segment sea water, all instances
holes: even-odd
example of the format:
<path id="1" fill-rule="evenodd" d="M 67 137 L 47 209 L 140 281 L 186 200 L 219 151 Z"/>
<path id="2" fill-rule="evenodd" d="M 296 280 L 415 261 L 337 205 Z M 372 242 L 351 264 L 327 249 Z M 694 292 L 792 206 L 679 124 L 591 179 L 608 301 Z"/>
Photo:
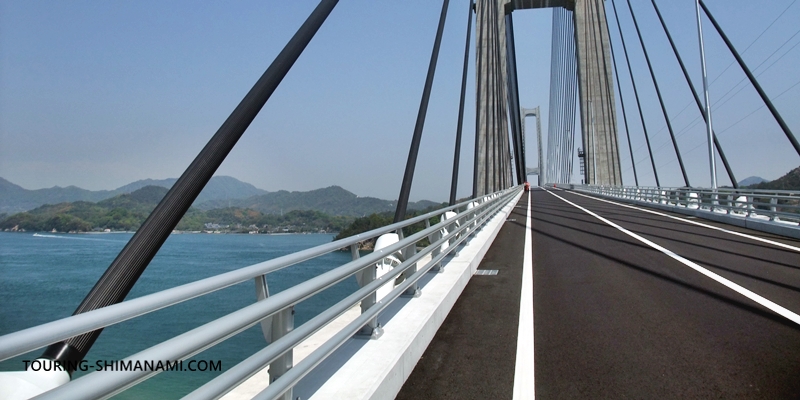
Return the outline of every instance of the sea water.
<path id="1" fill-rule="evenodd" d="M 70 315 L 131 237 L 131 233 L 90 234 L 0 233 L 0 336 Z M 330 242 L 331 234 L 286 235 L 207 234 L 172 234 L 128 295 L 127 300 Z M 204 324 L 256 301 L 255 284 L 250 280 L 231 287 L 106 328 L 86 357 L 88 365 L 121 359 Z M 179 398 L 218 375 L 220 371 L 166 371 L 115 397 L 122 399 L 155 398 Z M 259 326 L 259 324 L 195 356 L 191 360 L 220 361 L 223 372 L 267 345 Z M 268 274 L 269 293 L 275 293 L 350 261 L 350 252 L 335 252 Z M 300 325 L 358 288 L 353 277 L 295 306 L 295 326 Z M 41 349 L 0 363 L 0 371 L 24 370 L 24 361 L 38 358 Z M 76 371 L 73 380 L 90 372 Z"/>

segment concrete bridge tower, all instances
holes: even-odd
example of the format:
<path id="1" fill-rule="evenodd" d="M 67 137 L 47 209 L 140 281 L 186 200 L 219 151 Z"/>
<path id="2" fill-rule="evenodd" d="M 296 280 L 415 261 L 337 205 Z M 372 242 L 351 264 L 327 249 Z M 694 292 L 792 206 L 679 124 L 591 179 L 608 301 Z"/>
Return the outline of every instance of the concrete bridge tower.
<path id="1" fill-rule="evenodd" d="M 590 184 L 605 185 L 622 185 L 619 156 L 612 64 L 610 59 L 609 36 L 607 27 L 604 0 L 575 0 L 573 11 L 577 59 L 583 148 L 586 149 L 586 182 Z"/>
<path id="2" fill-rule="evenodd" d="M 610 57 L 609 36 L 605 16 L 605 5 L 603 0 L 476 0 L 476 102 L 477 108 L 476 123 L 475 170 L 474 181 L 476 194 L 488 193 L 503 187 L 505 182 L 510 181 L 511 169 L 508 128 L 510 123 L 513 130 L 513 114 L 522 112 L 509 106 L 506 40 L 506 15 L 516 10 L 539 8 L 562 7 L 571 12 L 574 23 L 574 43 L 579 93 L 581 132 L 581 141 L 585 150 L 586 182 L 591 184 L 622 185 L 618 146 L 614 90 Z M 546 160 L 549 164 L 557 160 Z M 574 154 L 574 148 L 567 154 Z"/>

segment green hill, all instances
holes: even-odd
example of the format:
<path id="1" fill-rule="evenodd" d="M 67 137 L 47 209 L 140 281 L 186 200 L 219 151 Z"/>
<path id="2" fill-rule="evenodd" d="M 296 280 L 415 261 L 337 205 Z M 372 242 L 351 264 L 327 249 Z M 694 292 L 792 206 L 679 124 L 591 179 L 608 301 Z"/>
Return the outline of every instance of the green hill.
<path id="1" fill-rule="evenodd" d="M 338 186 L 334 186 L 304 192 L 300 191 L 285 191 L 269 192 L 259 189 L 252 185 L 227 176 L 213 176 L 192 206 L 202 210 L 210 210 L 230 207 L 255 210 L 265 214 L 284 214 L 294 210 L 307 210 L 318 211 L 329 215 L 359 217 L 375 213 L 395 211 L 396 201 L 384 200 L 372 197 L 360 197 Z M 32 190 L 25 189 L 0 177 L 0 214 L 12 214 L 30 210 L 49 204 L 57 204 L 82 201 L 91 202 L 102 202 L 123 194 L 132 193 L 149 186 L 169 189 L 177 181 L 173 178 L 160 180 L 147 179 L 134 182 L 113 190 L 91 191 L 72 186 L 64 188 L 60 187 Z M 410 202 L 408 206 L 409 210 L 426 208 L 438 204 L 427 200 L 416 202 Z"/>
<path id="2" fill-rule="evenodd" d="M 268 232 L 315 231 L 341 231 L 356 218 L 377 213 L 393 213 L 397 202 L 370 197 L 360 197 L 338 186 L 334 186 L 305 192 L 293 191 L 265 192 L 230 177 L 214 177 L 182 219 L 176 230 L 223 230 L 248 231 L 257 229 Z M 171 186 L 175 180 L 145 180 L 126 185 L 116 191 L 132 191 L 97 200 L 98 193 L 75 188 L 82 198 L 78 201 L 63 201 L 64 194 L 40 197 L 37 201 L 56 200 L 49 204 L 40 205 L 28 211 L 0 217 L 0 230 L 23 229 L 27 231 L 37 231 L 82 232 L 96 230 L 136 230 L 169 190 L 161 185 Z M 23 197 L 31 192 L 0 178 L 0 203 L 11 196 Z M 408 204 L 409 211 L 442 207 L 439 203 L 424 200 Z M 243 199 L 220 198 L 227 193 L 263 193 Z M 218 198 L 199 203 L 200 198 L 208 192 L 208 197 Z M 0 209 L 0 215 L 13 213 Z M 158 183 L 140 187 L 141 183 Z"/>
<path id="3" fill-rule="evenodd" d="M 0 220 L 0 230 L 50 231 L 54 229 L 59 232 L 85 232 L 95 230 L 133 231 L 140 226 L 167 192 L 166 188 L 155 186 L 146 186 L 129 194 L 123 194 L 96 203 L 83 201 L 44 205 L 29 211 L 15 214 Z M 265 214 L 256 210 L 233 207 L 209 210 L 189 209 L 176 228 L 180 230 L 198 231 L 203 230 L 248 231 L 257 230 L 267 232 L 300 232 L 339 231 L 353 221 L 353 217 L 333 216 L 314 210 L 295 210 L 282 214 Z"/>
<path id="4" fill-rule="evenodd" d="M 95 203 L 85 201 L 67 202 L 52 205 L 48 204 L 41 206 L 29 211 L 12 215 L 0 222 L 0 229 L 24 229 L 28 231 L 50 231 L 54 229 L 60 232 L 68 232 L 72 231 L 81 232 L 90 231 L 94 229 L 133 230 L 137 229 L 167 192 L 167 188 L 148 186 L 129 194 L 125 194 Z"/>
<path id="5" fill-rule="evenodd" d="M 774 190 L 800 190 L 800 166 L 790 171 L 783 176 L 775 180 L 768 182 L 764 182 L 749 186 L 749 188 L 755 189 Z"/>
<path id="6" fill-rule="evenodd" d="M 290 192 L 284 190 L 251 197 L 240 200 L 218 200 L 197 204 L 198 208 L 207 210 L 224 207 L 236 207 L 256 210 L 266 214 L 280 214 L 295 210 L 315 210 L 331 215 L 357 217 L 384 212 L 394 212 L 396 205 L 396 201 L 384 200 L 372 197 L 360 197 L 338 186 L 330 186 L 330 187 L 303 192 L 297 191 Z M 418 202 L 410 202 L 407 209 L 423 209 L 439 203 L 423 200 Z"/>

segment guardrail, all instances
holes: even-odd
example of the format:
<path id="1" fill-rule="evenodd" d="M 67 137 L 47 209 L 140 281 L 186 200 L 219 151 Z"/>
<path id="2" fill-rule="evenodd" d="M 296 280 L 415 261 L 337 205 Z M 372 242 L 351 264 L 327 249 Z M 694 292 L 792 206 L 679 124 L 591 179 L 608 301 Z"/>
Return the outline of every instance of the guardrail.
<path id="1" fill-rule="evenodd" d="M 256 399 L 290 398 L 293 386 L 348 339 L 366 328 L 373 330 L 380 327 L 375 323 L 379 313 L 401 295 L 421 295 L 416 283 L 425 273 L 440 266 L 442 260 L 481 227 L 522 189 L 518 186 L 347 238 L 124 302 L 9 334 L 0 337 L 0 361 L 4 360 L 70 337 L 102 328 L 222 289 L 254 278 L 259 301 L 180 335 L 125 358 L 123 362 L 152 362 L 158 360 L 173 362 L 186 359 L 260 322 L 266 336 L 272 339 L 268 346 L 189 394 L 187 398 L 197 399 L 218 398 L 266 366 L 270 366 L 270 384 Z M 155 375 L 161 371 L 138 370 L 134 371 L 96 371 L 40 395 L 40 399 L 104 398 L 120 392 Z M 271 296 L 266 287 L 266 274 L 347 247 L 352 250 L 352 261 Z M 361 288 L 302 325 L 294 328 L 292 306 L 355 274 Z M 314 333 L 360 302 L 363 313 L 293 368 L 291 361 L 291 350 Z M 361 257 L 357 249 L 358 243 L 391 232 L 397 232 L 402 240 Z M 378 279 L 372 267 L 394 254 L 403 262 Z M 402 229 L 421 222 L 426 222 L 426 228 L 406 238 L 402 238 Z M 390 284 L 394 288 L 382 299 L 375 299 L 376 290 Z M 429 253 L 432 258 L 423 265 L 417 265 Z M 431 226 L 429 220 L 439 217 L 441 221 Z M 376 338 L 380 335 L 368 333 L 367 337 Z"/>
<path id="2" fill-rule="evenodd" d="M 556 184 L 557 187 L 572 189 L 578 191 L 606 196 L 686 209 L 750 218 L 796 225 L 800 223 L 800 191 L 778 190 L 766 190 L 719 188 L 715 190 L 704 188 L 675 187 L 671 188 L 657 187 L 599 186 L 590 185 Z"/>

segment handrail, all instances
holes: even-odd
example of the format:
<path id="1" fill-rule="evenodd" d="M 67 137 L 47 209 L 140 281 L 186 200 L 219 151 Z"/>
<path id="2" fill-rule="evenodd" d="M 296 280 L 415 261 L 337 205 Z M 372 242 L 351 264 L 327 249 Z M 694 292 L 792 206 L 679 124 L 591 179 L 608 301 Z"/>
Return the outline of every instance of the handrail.
<path id="1" fill-rule="evenodd" d="M 424 266 L 395 288 L 383 299 L 365 312 L 313 352 L 285 375 L 254 397 L 254 399 L 273 399 L 283 394 L 332 353 L 371 319 L 375 317 L 429 271 L 451 251 L 455 248 L 454 246 L 434 257 Z M 456 231 L 447 235 L 413 257 L 401 266 L 404 271 L 457 233 L 467 228 L 467 226 L 462 226 Z M 487 210 L 481 215 L 485 215 L 497 210 L 504 205 L 501 200 L 493 209 Z M 462 237 L 457 241 L 462 242 L 466 237 Z M 401 272 L 397 272 L 392 275 L 397 276 Z"/>
<path id="2" fill-rule="evenodd" d="M 660 204 L 664 206 L 695 210 L 712 213 L 720 213 L 747 218 L 767 219 L 776 222 L 800 224 L 800 191 L 788 190 L 780 190 L 721 188 L 714 189 L 706 188 L 678 187 L 645 187 L 617 186 L 571 185 L 558 184 L 557 186 L 583 192 L 597 194 L 612 197 L 630 199 L 648 203 Z"/>
<path id="3" fill-rule="evenodd" d="M 432 260 L 412 274 L 392 293 L 402 293 L 399 288 L 407 288 L 470 236 L 462 233 L 469 229 L 470 234 L 503 207 L 521 188 L 516 187 L 504 191 L 484 196 L 480 199 L 467 201 L 384 227 L 317 247 L 183 285 L 107 307 L 6 335 L 0 337 L 0 356 L 9 358 L 76 334 L 104 327 L 209 293 L 232 285 L 336 250 L 382 234 L 400 229 L 450 211 L 457 211 L 461 225 L 411 256 L 385 276 L 369 283 L 343 300 L 254 355 L 194 392 L 201 393 L 203 398 L 221 395 L 297 345 L 303 340 L 384 285 L 416 265 L 423 256 L 433 252 Z M 359 258 L 257 302 L 130 356 L 122 361 L 167 360 L 172 362 L 188 358 L 258 323 L 262 320 L 300 302 L 378 262 L 387 256 L 417 244 L 444 228 L 453 227 L 455 220 L 442 218 L 440 222 L 385 248 Z M 36 398 L 69 398 L 108 397 L 155 375 L 161 371 L 97 371 L 75 380 Z M 388 296 L 363 312 L 357 321 L 364 321 L 356 330 L 365 324 L 392 301 L 394 297 Z M 286 373 L 277 382 L 283 382 L 272 391 L 280 387 L 292 388 L 291 377 L 302 371 L 298 370 L 291 374 Z M 452 245 L 438 254 L 434 251 L 457 237 Z M 468 207 L 476 202 L 480 203 L 472 208 Z"/>
<path id="4" fill-rule="evenodd" d="M 254 278 L 331 252 L 383 234 L 403 228 L 436 216 L 445 212 L 464 207 L 474 200 L 468 200 L 458 204 L 450 206 L 419 216 L 326 244 L 193 282 L 81 314 L 75 315 L 24 330 L 0 336 L 0 362 L 10 358 L 58 341 L 80 334 L 102 328 L 213 292 Z"/>
<path id="5" fill-rule="evenodd" d="M 469 228 L 469 224 L 464 224 L 457 229 L 449 233 L 405 261 L 385 275 L 360 289 L 279 340 L 215 378 L 188 395 L 183 399 L 200 399 L 215 398 L 228 392 L 223 388 L 231 388 L 248 378 L 327 324 L 386 283 L 392 281 L 421 259 L 452 238 L 458 236 L 457 241 L 445 251 L 433 257 L 429 262 L 367 311 L 360 317 L 342 330 L 343 334 L 342 339 L 346 339 L 354 334 L 371 319 L 384 309 L 398 296 L 406 290 L 469 236 L 459 234 Z M 502 199 L 483 211 L 476 217 L 486 220 L 505 204 Z M 424 231 L 440 229 L 439 225 L 447 223 L 444 221 L 439 224 Z M 303 377 L 310 369 L 305 370 L 298 364 L 298 371 L 304 371 Z M 330 353 L 342 344 L 337 343 Z M 328 342 L 337 342 L 335 337 Z M 298 380 L 303 376 L 298 376 L 294 378 Z M 290 384 L 280 383 L 285 387 Z M 274 394 L 280 395 L 282 391 Z"/>

